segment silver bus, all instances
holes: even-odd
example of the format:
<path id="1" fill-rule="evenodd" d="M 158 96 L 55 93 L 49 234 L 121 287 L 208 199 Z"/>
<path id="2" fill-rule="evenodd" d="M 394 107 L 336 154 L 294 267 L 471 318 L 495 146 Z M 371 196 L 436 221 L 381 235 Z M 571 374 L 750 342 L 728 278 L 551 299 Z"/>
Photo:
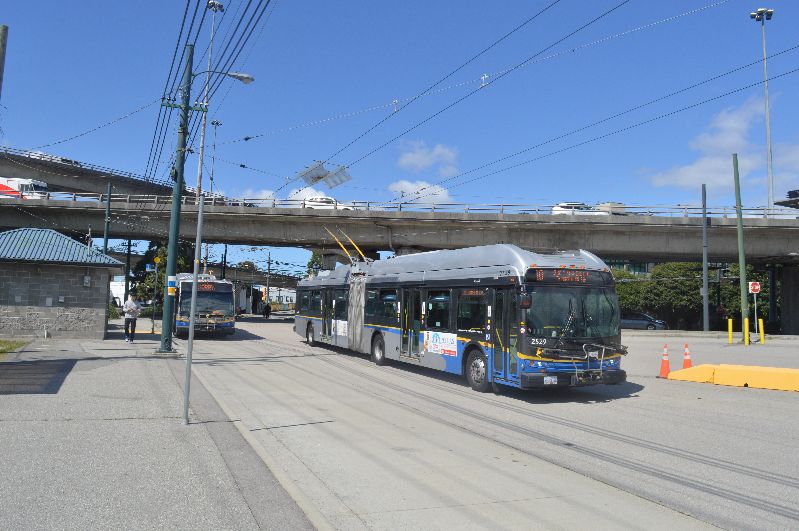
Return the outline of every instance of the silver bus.
<path id="1" fill-rule="evenodd" d="M 543 254 L 526 251 L 512 245 L 503 244 L 428 252 L 336 268 L 298 282 L 294 330 L 311 345 L 321 343 L 369 354 L 378 366 L 393 360 L 463 375 L 474 390 L 500 392 L 503 386 L 527 389 L 623 383 L 627 378 L 619 360 L 627 351 L 620 343 L 620 313 L 612 274 L 606 264 L 592 253 L 582 250 Z"/>

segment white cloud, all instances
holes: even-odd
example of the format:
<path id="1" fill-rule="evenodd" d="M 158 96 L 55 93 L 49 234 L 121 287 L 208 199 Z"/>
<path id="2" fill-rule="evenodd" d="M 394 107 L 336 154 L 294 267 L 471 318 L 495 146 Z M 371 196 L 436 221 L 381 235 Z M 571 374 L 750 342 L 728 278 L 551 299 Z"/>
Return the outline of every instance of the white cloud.
<path id="1" fill-rule="evenodd" d="M 738 153 L 739 170 L 742 180 L 755 170 L 764 166 L 765 158 L 761 152 L 762 148 L 748 141 L 748 136 L 753 126 L 761 122 L 763 115 L 762 101 L 755 99 L 749 99 L 740 106 L 724 109 L 713 118 L 704 132 L 695 137 L 689 144 L 690 148 L 700 153 L 699 157 L 692 163 L 673 167 L 650 177 L 652 184 L 659 187 L 671 186 L 694 189 L 703 183 L 716 188 L 732 188 L 732 153 Z"/>
<path id="2" fill-rule="evenodd" d="M 302 188 L 296 188 L 291 190 L 288 195 L 287 199 L 301 200 L 313 197 L 329 197 L 327 194 L 321 191 L 317 190 L 312 187 L 306 187 Z"/>
<path id="3" fill-rule="evenodd" d="M 413 182 L 406 180 L 401 180 L 390 184 L 388 189 L 396 195 L 396 199 L 404 200 L 409 202 L 428 203 L 452 203 L 453 201 L 447 189 L 441 186 L 435 185 L 425 181 L 417 181 Z"/>
<path id="4" fill-rule="evenodd" d="M 457 163 L 458 151 L 456 148 L 440 144 L 430 147 L 423 141 L 408 141 L 403 143 L 403 150 L 397 162 L 399 167 L 412 172 L 417 173 L 432 167 L 437 167 L 438 176 L 443 177 L 450 177 L 455 175 L 459 172 Z"/>
<path id="5" fill-rule="evenodd" d="M 275 192 L 272 190 L 264 189 L 256 190 L 248 188 L 242 192 L 242 198 L 255 199 L 273 199 L 275 196 Z"/>

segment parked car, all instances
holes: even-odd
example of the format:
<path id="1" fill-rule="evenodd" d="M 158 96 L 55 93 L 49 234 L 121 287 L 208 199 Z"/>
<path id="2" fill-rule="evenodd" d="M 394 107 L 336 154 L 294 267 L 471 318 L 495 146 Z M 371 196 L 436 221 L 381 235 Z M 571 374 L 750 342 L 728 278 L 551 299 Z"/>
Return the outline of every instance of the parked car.
<path id="1" fill-rule="evenodd" d="M 321 196 L 319 197 L 310 197 L 303 200 L 301 204 L 302 208 L 319 209 L 355 210 L 353 207 L 336 201 L 334 198 Z"/>
<path id="2" fill-rule="evenodd" d="M 580 202 L 561 202 L 552 208 L 551 213 L 553 215 L 583 215 L 606 216 L 610 215 L 610 211 L 604 211 Z"/>
<path id="3" fill-rule="evenodd" d="M 622 312 L 620 324 L 621 328 L 632 329 L 663 330 L 669 329 L 665 321 L 658 320 L 651 316 L 640 312 Z"/>

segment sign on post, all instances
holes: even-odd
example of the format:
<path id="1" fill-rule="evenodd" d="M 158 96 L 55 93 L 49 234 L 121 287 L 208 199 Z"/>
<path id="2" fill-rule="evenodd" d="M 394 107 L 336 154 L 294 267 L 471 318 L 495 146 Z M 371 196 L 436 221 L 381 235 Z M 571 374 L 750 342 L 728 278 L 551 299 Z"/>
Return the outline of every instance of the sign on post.
<path id="1" fill-rule="evenodd" d="M 761 289 L 760 282 L 750 282 L 748 283 L 749 289 L 749 293 L 752 294 L 759 294 Z"/>
<path id="2" fill-rule="evenodd" d="M 145 268 L 146 272 L 153 272 L 155 269 L 155 265 L 153 264 L 146 264 Z"/>

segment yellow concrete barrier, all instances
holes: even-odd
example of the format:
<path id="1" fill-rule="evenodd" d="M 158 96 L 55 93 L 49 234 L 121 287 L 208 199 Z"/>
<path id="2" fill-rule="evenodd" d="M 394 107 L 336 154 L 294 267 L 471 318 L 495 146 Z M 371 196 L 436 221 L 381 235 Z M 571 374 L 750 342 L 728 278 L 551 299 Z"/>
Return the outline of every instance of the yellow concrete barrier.
<path id="1" fill-rule="evenodd" d="M 667 378 L 673 380 L 703 383 L 711 383 L 719 385 L 757 388 L 788 391 L 799 391 L 799 369 L 722 364 L 718 365 L 704 364 L 687 369 L 672 371 Z"/>
<path id="2" fill-rule="evenodd" d="M 669 372 L 668 379 L 673 380 L 686 381 L 702 383 L 713 383 L 716 365 L 702 364 L 686 369 Z"/>

